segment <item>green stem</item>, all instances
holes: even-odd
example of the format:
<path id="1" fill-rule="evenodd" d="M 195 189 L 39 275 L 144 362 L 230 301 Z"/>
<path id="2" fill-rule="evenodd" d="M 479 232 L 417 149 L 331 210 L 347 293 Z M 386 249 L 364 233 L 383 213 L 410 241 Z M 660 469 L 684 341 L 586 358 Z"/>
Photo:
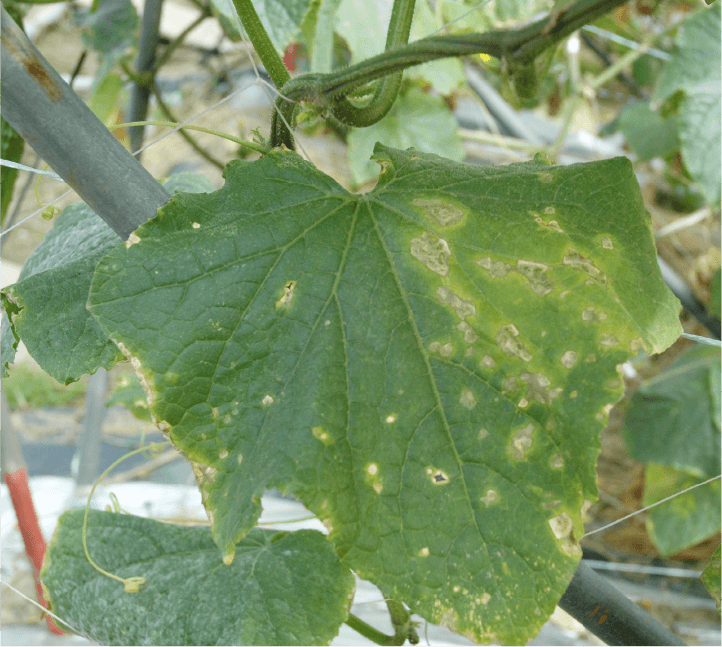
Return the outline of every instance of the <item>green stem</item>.
<path id="1" fill-rule="evenodd" d="M 395 101 L 401 85 L 403 72 L 398 72 L 384 78 L 380 81 L 370 102 L 362 107 L 358 107 L 352 104 L 345 96 L 333 99 L 332 109 L 333 115 L 340 121 L 348 126 L 363 127 L 373 125 L 379 121 L 389 112 Z M 414 12 L 415 0 L 394 0 L 392 12 L 389 24 L 385 49 L 387 52 L 399 46 L 407 44 Z"/>
<path id="2" fill-rule="evenodd" d="M 290 80 L 290 75 L 264 27 L 253 5 L 251 0 L 232 0 L 242 24 L 263 64 L 275 85 L 279 90 Z"/>
<path id="3" fill-rule="evenodd" d="M 394 644 L 398 645 L 402 645 L 408 640 L 413 645 L 418 644 L 419 640 L 415 627 L 415 623 L 411 622 L 411 616 L 409 612 L 402 603 L 387 598 L 386 602 L 393 626 L 395 630 Z"/>
<path id="4" fill-rule="evenodd" d="M 257 143 L 249 142 L 222 132 L 204 127 L 188 125 L 183 125 L 180 130 L 186 129 L 216 135 L 262 154 L 267 154 L 270 149 Z M 108 127 L 111 130 L 128 127 L 152 125 L 164 127 L 178 127 L 180 124 L 176 122 L 151 120 L 132 122 L 119 124 Z"/>
<path id="5" fill-rule="evenodd" d="M 350 627 L 366 638 L 379 645 L 385 646 L 398 645 L 403 645 L 403 641 L 398 643 L 396 636 L 389 636 L 377 630 L 363 621 L 353 614 L 349 613 L 345 623 Z"/>

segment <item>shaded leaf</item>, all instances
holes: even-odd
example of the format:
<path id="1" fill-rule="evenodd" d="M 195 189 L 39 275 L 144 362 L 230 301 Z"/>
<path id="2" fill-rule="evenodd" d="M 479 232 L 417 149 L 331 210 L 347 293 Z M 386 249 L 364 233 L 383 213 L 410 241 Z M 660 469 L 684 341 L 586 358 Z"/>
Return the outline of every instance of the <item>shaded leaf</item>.
<path id="1" fill-rule="evenodd" d="M 17 133 L 9 123 L 0 116 L 1 145 L 2 147 L 1 154 L 1 159 L 19 163 L 24 149 L 24 141 L 21 136 Z M 2 166 L 0 169 L 0 185 L 1 189 L 0 196 L 0 226 L 4 223 L 7 210 L 11 202 L 18 170 L 7 166 Z"/>
<path id="2" fill-rule="evenodd" d="M 7 316 L 3 310 L 1 319 L 0 338 L 0 377 L 5 378 L 8 376 L 8 368 L 10 364 L 14 362 L 17 346 L 19 341 L 14 335 Z"/>
<path id="3" fill-rule="evenodd" d="M 120 378 L 116 388 L 106 402 L 106 406 L 121 405 L 128 409 L 137 419 L 151 422 L 151 417 L 144 391 L 137 376 L 135 375 L 124 375 Z"/>
<path id="4" fill-rule="evenodd" d="M 85 307 L 92 274 L 98 261 L 115 246 L 122 245 L 117 235 L 84 203 L 77 203 L 66 208 L 58 218 L 54 227 L 24 265 L 17 283 L 2 289 L 2 303 L 10 319 L 14 335 L 24 342 L 29 353 L 47 373 L 63 384 L 69 384 L 87 373 L 93 373 L 100 367 L 108 369 L 124 357 L 90 316 Z"/>
<path id="5" fill-rule="evenodd" d="M 671 466 L 702 478 L 709 478 L 720 474 L 721 460 L 719 389 L 720 379 L 720 352 L 718 348 L 707 346 L 699 346 L 684 354 L 666 370 L 648 382 L 633 395 L 631 408 L 626 413 L 624 435 L 630 455 L 641 462 Z"/>
<path id="6" fill-rule="evenodd" d="M 224 188 L 210 195 L 175 195 L 155 219 L 137 230 L 138 243 L 112 251 L 97 267 L 88 306 L 104 331 L 132 357 L 148 394 L 154 419 L 193 463 L 215 539 L 227 559 L 258 520 L 263 489 L 273 486 L 297 497 L 326 524 L 339 557 L 360 576 L 377 584 L 386 596 L 407 603 L 413 611 L 479 641 L 526 642 L 549 617 L 577 566 L 583 529 L 582 508 L 598 496 L 594 466 L 599 450 L 598 435 L 623 388 L 616 367 L 641 348 L 659 352 L 679 336 L 678 305 L 659 275 L 649 221 L 628 159 L 552 168 L 541 160 L 507 167 L 471 167 L 412 150 L 402 152 L 378 144 L 375 158 L 384 170 L 373 192 L 353 196 L 293 152 L 273 151 L 257 161 L 229 163 Z"/>
<path id="7" fill-rule="evenodd" d="M 717 480 L 684 493 L 649 510 L 647 521 L 647 532 L 663 558 L 669 558 L 680 551 L 693 546 L 705 540 L 720 530 L 720 517 L 722 513 L 720 502 L 720 481 Z M 649 506 L 665 498 L 678 494 L 683 490 L 699 483 L 703 480 L 670 467 L 648 464 L 645 469 L 645 487 L 643 499 L 643 506 Z"/>
<path id="8" fill-rule="evenodd" d="M 3 372 L 14 356 L 8 345 L 13 341 L 13 335 L 24 342 L 30 354 L 45 371 L 64 384 L 75 381 L 85 374 L 94 372 L 100 367 L 108 369 L 123 358 L 114 343 L 110 341 L 85 309 L 92 276 L 98 261 L 114 247 L 123 245 L 115 232 L 84 203 L 77 203 L 66 208 L 58 218 L 53 229 L 28 259 L 16 284 L 4 288 L 1 293 L 3 307 L 10 318 L 12 333 L 8 336 L 3 328 Z M 189 174 L 170 176 L 164 186 L 170 191 L 207 192 L 214 189 L 204 177 Z"/>
<path id="9" fill-rule="evenodd" d="M 656 112 L 651 110 L 648 103 L 635 103 L 626 108 L 619 117 L 618 128 L 625 136 L 630 147 L 640 160 L 647 160 L 657 157 L 665 157 L 679 148 L 680 144 L 677 131 L 677 119 L 673 116 L 665 119 Z"/>
<path id="10" fill-rule="evenodd" d="M 123 584 L 96 571 L 85 557 L 81 538 L 84 510 L 73 510 L 62 515 L 45 559 L 41 576 L 54 612 L 82 632 L 105 645 L 284 645 L 327 644 L 336 636 L 351 603 L 356 582 L 351 572 L 340 564 L 331 545 L 319 531 L 303 530 L 292 533 L 255 529 L 236 546 L 237 557 L 231 566 L 225 566 L 208 528 L 180 527 L 129 515 L 95 511 L 89 513 L 87 539 L 89 552 L 98 566 L 121 577 L 143 576 L 147 581 L 137 593 L 124 593 Z"/>

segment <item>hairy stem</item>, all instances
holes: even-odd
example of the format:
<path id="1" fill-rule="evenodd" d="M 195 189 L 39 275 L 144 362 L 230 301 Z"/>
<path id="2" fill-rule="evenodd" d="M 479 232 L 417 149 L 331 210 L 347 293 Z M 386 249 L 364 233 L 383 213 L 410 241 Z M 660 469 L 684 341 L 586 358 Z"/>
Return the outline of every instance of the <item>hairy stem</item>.
<path id="1" fill-rule="evenodd" d="M 557 17 L 555 24 L 551 28 L 547 17 L 521 28 L 469 34 L 434 36 L 428 37 L 383 53 L 352 66 L 324 75 L 304 75 L 288 82 L 281 91 L 288 100 L 279 97 L 277 105 L 289 123 L 293 127 L 294 102 L 310 99 L 322 107 L 328 107 L 330 102 L 349 93 L 368 82 L 402 71 L 406 68 L 442 58 L 465 56 L 482 53 L 517 64 L 529 63 L 546 49 L 555 45 L 578 28 L 626 2 L 626 0 L 580 0 L 562 11 Z M 286 136 L 278 125 L 278 118 L 274 115 L 270 142 L 274 147 L 283 144 L 292 149 L 293 143 L 290 135 Z"/>
<path id="2" fill-rule="evenodd" d="M 281 89 L 290 79 L 290 75 L 264 27 L 253 5 L 251 0 L 233 0 L 238 15 L 256 51 L 277 89 Z"/>

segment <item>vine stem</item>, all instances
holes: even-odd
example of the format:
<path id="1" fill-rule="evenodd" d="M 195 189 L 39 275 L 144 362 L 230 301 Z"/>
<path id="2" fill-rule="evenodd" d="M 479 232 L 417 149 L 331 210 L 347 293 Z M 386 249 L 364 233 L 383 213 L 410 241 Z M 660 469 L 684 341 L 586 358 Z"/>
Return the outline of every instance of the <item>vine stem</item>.
<path id="1" fill-rule="evenodd" d="M 182 125 L 179 130 L 187 129 L 210 134 L 218 136 L 233 142 L 262 154 L 266 154 L 270 151 L 269 147 L 241 139 L 220 131 L 198 126 L 186 125 Z M 109 126 L 109 130 L 113 130 L 126 127 L 153 125 L 163 127 L 177 127 L 181 125 L 177 122 L 150 120 L 131 122 Z"/>
<path id="2" fill-rule="evenodd" d="M 171 443 L 167 441 L 160 443 L 154 443 L 150 445 L 141 447 L 126 454 L 114 462 L 100 475 L 91 488 L 86 504 L 82 532 L 82 542 L 86 558 L 91 565 L 99 572 L 108 577 L 116 580 L 124 584 L 124 591 L 130 593 L 138 592 L 141 586 L 146 582 L 145 578 L 138 576 L 127 578 L 122 578 L 103 569 L 91 558 L 87 544 L 87 525 L 91 501 L 95 490 L 101 481 L 118 465 L 128 458 L 147 450 L 154 451 L 158 451 Z"/>
<path id="3" fill-rule="evenodd" d="M 349 613 L 345 623 L 354 630 L 366 638 L 379 645 L 385 646 L 388 645 L 403 645 L 403 642 L 399 642 L 395 640 L 396 636 L 389 636 L 379 631 L 353 614 Z"/>

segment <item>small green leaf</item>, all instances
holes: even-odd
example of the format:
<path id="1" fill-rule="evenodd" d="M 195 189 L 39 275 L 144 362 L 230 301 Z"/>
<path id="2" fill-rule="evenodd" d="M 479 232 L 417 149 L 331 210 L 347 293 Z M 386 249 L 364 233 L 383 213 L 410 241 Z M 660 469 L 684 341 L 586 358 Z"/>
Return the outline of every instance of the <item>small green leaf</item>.
<path id="1" fill-rule="evenodd" d="M 122 584 L 99 573 L 86 561 L 81 538 L 84 510 L 72 510 L 62 516 L 46 555 L 41 576 L 53 612 L 84 634 L 105 645 L 288 645 L 329 644 L 346 618 L 356 584 L 352 573 L 341 565 L 325 535 L 309 529 L 291 533 L 255 529 L 237 544 L 234 564 L 226 566 L 208 528 L 179 527 L 130 515 L 96 511 L 89 513 L 87 539 L 90 556 L 105 569 L 126 578 L 143 577 L 146 581 L 138 592 L 125 593 Z"/>
<path id="2" fill-rule="evenodd" d="M 657 157 L 665 157 L 679 148 L 680 144 L 677 131 L 677 117 L 662 118 L 657 112 L 651 110 L 648 103 L 634 103 L 626 108 L 619 117 L 618 128 L 625 136 L 630 147 L 640 160 L 647 160 Z"/>
<path id="3" fill-rule="evenodd" d="M 208 193 L 212 192 L 216 189 L 205 176 L 191 173 L 180 173 L 170 175 L 163 184 L 164 188 L 172 195 L 179 193 Z"/>
<path id="4" fill-rule="evenodd" d="M 117 235 L 84 203 L 77 203 L 66 208 L 57 220 L 53 229 L 28 259 L 16 284 L 3 288 L 0 294 L 3 307 L 10 319 L 10 334 L 2 333 L 3 372 L 15 356 L 11 348 L 21 338 L 31 355 L 43 369 L 64 385 L 102 367 L 108 369 L 124 358 L 116 346 L 101 330 L 88 313 L 86 306 L 91 279 L 98 261 L 114 247 L 123 245 Z M 206 192 L 214 189 L 204 177 L 183 174 L 171 176 L 165 184 L 169 191 Z"/>
<path id="5" fill-rule="evenodd" d="M 582 508 L 598 496 L 594 467 L 599 451 L 598 435 L 623 387 L 616 368 L 642 348 L 658 352 L 679 337 L 678 304 L 660 278 L 649 222 L 630 162 L 624 158 L 555 168 L 540 160 L 506 167 L 467 166 L 414 150 L 398 151 L 378 144 L 375 158 L 384 170 L 374 191 L 352 195 L 293 152 L 276 150 L 253 162 L 231 162 L 225 169 L 226 185 L 210 195 L 175 195 L 155 219 L 137 230 L 138 243 L 112 251 L 97 267 L 88 306 L 105 333 L 126 347 L 152 396 L 151 411 L 160 426 L 193 463 L 217 543 L 228 560 L 260 516 L 259 496 L 269 486 L 294 495 L 325 523 L 342 562 L 423 617 L 480 641 L 526 642 L 548 619 L 577 566 L 583 532 Z"/>
<path id="6" fill-rule="evenodd" d="M 112 73 L 106 75 L 100 82 L 95 89 L 89 103 L 89 107 L 102 123 L 108 126 L 111 119 L 116 110 L 119 96 L 123 86 L 123 81 L 120 75 Z"/>
<path id="7" fill-rule="evenodd" d="M 710 478 L 720 473 L 720 417 L 719 394 L 720 372 L 720 352 L 717 347 L 699 346 L 686 353 L 666 370 L 639 389 L 632 399 L 632 404 L 626 415 L 624 435 L 630 455 L 641 462 L 671 466 L 702 478 Z"/>
<path id="8" fill-rule="evenodd" d="M 663 558 L 669 558 L 680 551 L 700 543 L 720 531 L 720 518 L 722 511 L 720 504 L 720 480 L 715 480 L 676 497 L 653 508 L 648 511 L 647 532 Z M 645 469 L 645 487 L 642 505 L 648 506 L 699 483 L 703 480 L 670 467 L 648 464 Z"/>
<path id="9" fill-rule="evenodd" d="M 5 378 L 8 376 L 8 368 L 14 361 L 18 343 L 19 341 L 15 336 L 6 313 L 2 311 L 2 316 L 0 332 L 0 353 L 1 363 L 0 367 L 1 373 L 0 377 Z"/>
<path id="10" fill-rule="evenodd" d="M 722 318 L 721 307 L 721 294 L 722 290 L 721 281 L 721 269 L 717 268 L 710 282 L 710 291 L 709 310 L 710 314 L 718 319 Z"/>
<path id="11" fill-rule="evenodd" d="M 703 583 L 716 603 L 718 610 L 721 608 L 720 597 L 720 559 L 721 553 L 719 546 L 708 562 L 702 574 L 701 578 Z"/>
<path id="12" fill-rule="evenodd" d="M 17 283 L 2 289 L 2 303 L 11 323 L 13 334 L 24 342 L 30 355 L 53 377 L 64 385 L 75 381 L 85 374 L 94 372 L 100 367 L 109 369 L 123 357 L 114 343 L 109 340 L 85 308 L 91 278 L 97 262 L 115 246 L 122 245 L 117 235 L 84 203 L 77 203 L 66 208 L 57 220 L 55 226 L 26 262 Z"/>
<path id="13" fill-rule="evenodd" d="M 281 53 L 298 33 L 305 17 L 311 8 L 312 0 L 253 0 L 254 7 L 276 49 Z M 211 0 L 211 4 L 222 28 L 228 37 L 235 42 L 241 40 L 238 28 L 239 23 L 232 0 Z"/>
<path id="14" fill-rule="evenodd" d="M 120 379 L 116 388 L 106 402 L 106 406 L 120 405 L 126 407 L 138 420 L 151 421 L 151 416 L 148 407 L 146 395 L 140 382 L 136 375 L 123 375 Z"/>
<path id="15" fill-rule="evenodd" d="M 348 137 L 348 156 L 354 180 L 357 185 L 361 185 L 379 176 L 379 167 L 371 158 L 376 142 L 381 141 L 388 145 L 401 149 L 412 147 L 422 151 L 434 153 L 455 161 L 463 160 L 464 152 L 457 134 L 458 124 L 452 113 L 440 97 L 428 94 L 417 88 L 411 88 L 409 91 L 400 95 L 388 115 L 377 123 L 367 128 L 354 129 Z"/>

